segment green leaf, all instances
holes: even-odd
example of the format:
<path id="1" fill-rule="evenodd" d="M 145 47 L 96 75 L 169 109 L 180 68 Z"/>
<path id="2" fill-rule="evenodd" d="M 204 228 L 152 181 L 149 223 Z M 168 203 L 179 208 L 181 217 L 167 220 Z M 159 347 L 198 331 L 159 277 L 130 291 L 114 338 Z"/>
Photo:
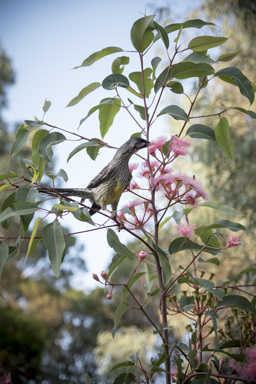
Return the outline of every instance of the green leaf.
<path id="1" fill-rule="evenodd" d="M 172 68 L 171 72 L 171 76 L 174 78 L 181 79 L 185 79 L 193 77 L 197 77 L 201 78 L 212 75 L 214 74 L 214 70 L 212 66 L 206 63 L 201 63 L 197 64 L 190 62 L 181 62 Z"/>
<path id="2" fill-rule="evenodd" d="M 42 239 L 42 233 L 38 233 L 36 238 L 34 238 L 33 243 L 31 245 L 30 251 L 30 255 L 33 259 L 34 255 L 34 253 L 37 246 Z"/>
<path id="3" fill-rule="evenodd" d="M 256 119 L 256 112 L 250 111 L 251 110 L 246 110 L 242 108 L 238 107 L 231 107 L 231 109 L 235 109 L 246 114 L 252 118 L 252 119 Z"/>
<path id="4" fill-rule="evenodd" d="M 209 229 L 216 228 L 226 228 L 234 232 L 236 232 L 240 230 L 246 230 L 246 228 L 242 225 L 238 223 L 233 222 L 228 220 L 220 220 L 206 227 Z"/>
<path id="5" fill-rule="evenodd" d="M 192 20 L 188 20 L 182 23 L 178 23 L 172 24 L 167 25 L 164 29 L 165 29 L 167 33 L 170 33 L 180 29 L 182 25 L 183 29 L 188 28 L 195 28 L 200 29 L 204 26 L 209 25 L 214 25 L 215 27 L 215 24 L 210 22 L 204 22 L 203 20 L 197 19 L 190 19 Z M 160 38 L 160 37 L 161 36 L 157 37 Z"/>
<path id="6" fill-rule="evenodd" d="M 52 162 L 53 151 L 52 148 L 53 145 L 57 145 L 67 139 L 66 138 L 62 133 L 57 132 L 53 132 L 43 137 L 44 138 L 40 141 L 38 149 L 40 156 L 44 158 L 46 161 L 51 162 Z"/>
<path id="7" fill-rule="evenodd" d="M 240 278 L 240 277 L 244 275 L 244 274 L 253 273 L 253 274 L 256 273 L 256 268 L 254 267 L 250 267 L 252 268 L 247 268 L 243 270 L 237 274 L 232 278 L 230 279 L 226 282 L 225 281 L 225 285 L 229 285 L 231 281 L 232 282 L 234 280 L 238 281 Z"/>
<path id="8" fill-rule="evenodd" d="M 160 263 L 162 270 L 164 286 L 166 288 L 171 280 L 172 274 L 170 263 L 168 258 L 165 252 L 155 244 L 152 241 L 152 245 L 155 251 L 156 251 L 160 261 Z"/>
<path id="9" fill-rule="evenodd" d="M 100 143 L 102 143 L 102 145 L 100 144 L 96 146 L 88 146 L 86 150 L 88 155 L 90 156 L 92 160 L 95 160 L 97 157 L 100 149 L 104 146 L 104 141 L 103 143 L 100 139 L 94 138 L 93 138 L 90 140 L 96 141 Z"/>
<path id="10" fill-rule="evenodd" d="M 78 129 L 84 121 L 92 114 L 97 110 L 103 106 L 101 105 L 107 104 L 111 104 L 113 103 L 113 99 L 111 98 L 106 98 L 108 99 L 103 99 L 100 103 L 99 105 L 95 106 L 89 110 L 88 114 L 82 119 L 80 121 L 79 125 Z"/>
<path id="11" fill-rule="evenodd" d="M 90 66 L 91 65 L 101 58 L 111 54 L 123 51 L 121 48 L 117 47 L 107 47 L 90 55 L 88 58 L 86 58 L 80 66 L 74 68 L 74 69 L 82 67 Z"/>
<path id="12" fill-rule="evenodd" d="M 107 240 L 110 247 L 112 248 L 120 255 L 126 256 L 128 258 L 132 260 L 134 260 L 134 257 L 132 253 L 125 245 L 120 242 L 118 237 L 115 232 L 111 229 L 108 229 L 107 234 Z"/>
<path id="13" fill-rule="evenodd" d="M 180 120 L 189 121 L 189 117 L 183 109 L 176 105 L 171 105 L 166 107 L 162 110 L 161 109 L 160 113 L 157 115 L 160 116 L 164 114 L 168 114 L 174 118 L 176 120 Z"/>
<path id="14" fill-rule="evenodd" d="M 79 94 L 68 103 L 67 107 L 73 106 L 77 104 L 86 96 L 101 86 L 101 84 L 97 82 L 94 82 L 82 89 Z"/>
<path id="15" fill-rule="evenodd" d="M 2 212 L 1 211 L 0 218 L 0 222 L 2 222 L 7 219 L 14 216 L 30 215 L 30 214 L 35 212 L 38 208 L 35 204 L 26 202 L 17 202 L 16 204 L 20 203 L 18 204 L 20 205 L 16 206 L 20 208 L 13 212 L 10 207 L 9 207 Z"/>
<path id="16" fill-rule="evenodd" d="M 142 276 L 146 274 L 146 272 L 142 272 L 135 274 L 130 280 L 127 286 L 130 290 L 131 288 L 136 281 Z M 123 290 L 123 295 L 122 300 L 124 300 L 130 293 L 126 287 L 124 285 Z"/>
<path id="17" fill-rule="evenodd" d="M 216 236 L 213 233 L 213 231 L 205 226 L 200 226 L 194 231 L 196 235 L 200 236 L 201 239 L 204 244 L 207 242 L 207 244 L 212 246 L 216 248 L 220 248 L 220 245 L 218 241 Z"/>
<path id="18" fill-rule="evenodd" d="M 177 225 L 178 224 L 179 226 L 181 218 L 184 216 L 184 212 L 180 212 L 175 210 L 173 214 L 173 217 Z"/>
<path id="19" fill-rule="evenodd" d="M 46 98 L 45 101 L 43 108 L 44 113 L 46 113 L 49 109 L 51 106 L 51 101 L 48 101 Z"/>
<path id="20" fill-rule="evenodd" d="M 155 79 L 155 72 L 158 65 L 161 61 L 161 58 L 157 56 L 155 57 L 151 60 L 151 67 L 152 65 L 153 72 L 152 77 L 154 81 Z"/>
<path id="21" fill-rule="evenodd" d="M 217 344 L 218 337 L 217 328 L 217 322 L 216 317 L 212 312 L 208 310 L 205 316 L 205 318 L 209 316 L 210 317 L 212 321 L 215 334 L 215 347 Z"/>
<path id="22" fill-rule="evenodd" d="M 168 79 L 169 81 L 172 77 L 172 74 L 170 68 L 168 67 L 164 69 L 158 77 L 155 82 L 154 89 L 155 93 L 157 93 L 159 89 L 160 89 L 168 84 Z M 167 74 L 168 72 L 168 76 Z"/>
<path id="23" fill-rule="evenodd" d="M 115 333 L 116 335 L 117 328 L 121 319 L 124 314 L 130 307 L 130 306 L 127 302 L 123 301 L 122 301 L 117 308 L 115 312 L 115 317 L 114 326 L 112 330 L 112 335 L 114 339 Z M 133 363 L 131 362 L 130 362 L 128 363 Z"/>
<path id="24" fill-rule="evenodd" d="M 226 62 L 232 60 L 235 56 L 236 58 L 237 54 L 241 51 L 236 51 L 238 52 L 223 54 L 220 56 L 219 57 L 217 60 L 218 61 Z"/>
<path id="25" fill-rule="evenodd" d="M 47 225 L 43 228 L 42 235 L 42 239 L 45 246 L 48 252 L 49 258 L 50 259 L 53 271 L 56 277 L 59 278 L 60 271 L 60 267 L 63 260 L 63 255 L 66 248 L 66 244 L 64 239 L 62 230 L 61 226 L 59 222 L 55 220 L 55 221 Z"/>
<path id="26" fill-rule="evenodd" d="M 8 245 L 6 243 L 2 242 L 1 241 L 0 248 L 0 284 L 1 282 L 2 271 L 8 257 L 9 251 Z M 3 295 L 1 289 L 0 290 L 0 295 L 3 299 Z"/>
<path id="27" fill-rule="evenodd" d="M 119 111 L 120 110 L 121 102 L 118 98 L 114 98 L 112 104 L 105 104 L 100 107 L 99 110 L 100 130 L 102 138 L 105 136 L 113 122 L 116 115 Z"/>
<path id="28" fill-rule="evenodd" d="M 219 301 L 217 306 L 218 308 L 227 307 L 239 307 L 244 309 L 247 311 L 256 315 L 256 309 L 248 300 L 248 299 L 242 296 L 238 295 L 227 295 L 220 301 Z"/>
<path id="29" fill-rule="evenodd" d="M 160 291 L 161 292 L 160 288 L 158 287 L 153 290 L 154 291 L 148 292 L 148 297 L 152 297 L 157 295 Z"/>
<path id="30" fill-rule="evenodd" d="M 134 109 L 138 112 L 139 112 L 141 119 L 146 120 L 145 109 L 145 107 L 139 105 L 135 105 L 134 103 Z"/>
<path id="31" fill-rule="evenodd" d="M 35 167 L 39 172 L 38 178 L 37 178 L 39 182 L 40 182 L 44 173 L 45 168 L 47 161 L 42 157 L 41 157 L 39 153 L 38 148 L 40 142 L 45 136 L 49 134 L 48 130 L 43 129 L 39 129 L 34 135 L 32 141 L 32 161 Z"/>
<path id="32" fill-rule="evenodd" d="M 204 139 L 210 140 L 212 141 L 216 141 L 215 133 L 213 129 L 205 125 L 201 124 L 195 124 L 191 126 L 190 126 L 187 131 L 186 134 L 190 136 L 191 138 Z"/>
<path id="33" fill-rule="evenodd" d="M 120 74 L 111 74 L 104 79 L 102 83 L 102 87 L 107 90 L 112 90 L 117 87 L 127 88 L 129 85 L 129 80 L 124 75 Z"/>
<path id="34" fill-rule="evenodd" d="M 33 228 L 29 242 L 28 248 L 25 260 L 26 261 L 31 250 L 35 236 L 36 236 L 37 230 L 42 220 L 39 216 L 36 220 L 35 224 Z M 40 242 L 40 239 L 39 240 Z"/>
<path id="35" fill-rule="evenodd" d="M 167 34 L 164 28 L 154 21 L 154 26 L 158 33 L 158 35 L 162 40 L 164 44 L 166 49 L 170 48 L 169 47 L 169 39 Z M 155 39 L 158 40 L 158 39 L 159 38 Z"/>
<path id="36" fill-rule="evenodd" d="M 193 298 L 185 296 L 182 296 L 179 303 L 180 307 L 181 312 L 182 311 L 184 310 L 186 312 L 191 309 L 195 306 L 195 302 Z M 186 308 L 187 307 L 189 308 Z"/>
<path id="37" fill-rule="evenodd" d="M 153 23 L 154 15 L 150 16 L 146 16 L 137 20 L 133 25 L 131 31 L 131 41 L 134 47 L 137 51 L 141 53 L 145 51 L 145 50 L 152 42 L 154 38 L 154 32 L 153 34 L 154 25 Z"/>
<path id="38" fill-rule="evenodd" d="M 75 148 L 75 149 L 71 151 L 68 157 L 67 162 L 76 154 L 82 150 L 84 149 L 92 146 L 95 147 L 99 145 L 97 142 L 91 141 L 89 142 L 88 142 L 81 144 Z"/>
<path id="39" fill-rule="evenodd" d="M 111 276 L 116 269 L 121 263 L 127 259 L 127 256 L 122 256 L 118 254 L 116 254 L 113 258 L 110 265 L 109 266 L 107 273 L 108 273 L 108 278 L 110 279 Z"/>
<path id="40" fill-rule="evenodd" d="M 112 73 L 115 74 L 122 74 L 124 69 L 124 65 L 125 65 L 129 64 L 130 58 L 126 56 L 122 56 L 115 59 L 112 64 Z"/>
<path id="41" fill-rule="evenodd" d="M 212 201 L 208 200 L 210 201 L 203 202 L 200 206 L 204 206 L 212 208 L 217 209 L 224 212 L 229 213 L 240 215 L 242 214 L 233 208 L 216 201 L 210 200 Z"/>
<path id="42" fill-rule="evenodd" d="M 223 80 L 228 82 L 230 83 L 232 79 L 232 84 L 234 83 L 238 86 L 240 91 L 243 96 L 247 97 L 250 102 L 250 104 L 252 104 L 254 100 L 254 90 L 249 79 L 245 76 L 243 74 L 238 68 L 233 67 L 229 67 L 221 70 L 215 73 L 215 76 L 217 76 Z"/>
<path id="43" fill-rule="evenodd" d="M 146 68 L 143 72 L 144 83 L 145 91 L 145 97 L 148 98 L 154 85 L 154 84 L 151 78 L 150 77 L 152 73 L 152 69 L 150 68 Z M 139 90 L 140 93 L 143 94 L 143 87 L 142 76 L 141 72 L 133 72 L 129 74 L 129 76 L 130 80 L 134 82 L 137 86 Z"/>
<path id="44" fill-rule="evenodd" d="M 22 125 L 19 129 L 17 133 L 14 141 L 11 148 L 10 152 L 10 156 L 16 155 L 24 146 L 26 143 L 29 135 L 35 127 L 31 129 L 28 125 Z"/>
<path id="45" fill-rule="evenodd" d="M 139 349 L 136 353 L 130 356 L 129 357 L 136 366 L 138 363 L 139 350 L 140 351 Z"/>
<path id="46" fill-rule="evenodd" d="M 16 174 L 3 174 L 1 175 L 0 176 L 0 181 L 2 181 L 6 179 L 18 177 L 17 176 Z"/>
<path id="47" fill-rule="evenodd" d="M 166 86 L 174 93 L 179 94 L 183 94 L 184 90 L 182 84 L 176 81 L 170 81 Z"/>
<path id="48" fill-rule="evenodd" d="M 187 238 L 188 239 L 186 239 L 189 245 L 189 248 L 183 236 L 179 238 L 176 238 L 176 239 L 172 241 L 169 247 L 169 251 L 170 255 L 184 250 L 191 249 L 196 251 L 200 251 L 203 247 L 203 245 L 198 244 L 194 242 Z M 221 252 L 220 251 L 206 246 L 203 251 L 214 255 L 215 255 Z"/>
<path id="49" fill-rule="evenodd" d="M 229 39 L 224 37 L 206 36 L 200 36 L 193 39 L 189 42 L 188 48 L 192 49 L 194 51 L 204 51 L 218 46 L 224 43 Z"/>
<path id="50" fill-rule="evenodd" d="M 60 177 L 65 181 L 67 182 L 68 181 L 68 177 L 66 172 L 62 169 L 60 169 L 57 174 L 53 174 L 50 172 L 49 171 L 44 174 L 46 175 L 53 180 L 54 180 L 58 177 Z"/>
<path id="51" fill-rule="evenodd" d="M 23 186 L 24 186 L 19 187 L 16 193 L 16 200 L 19 201 L 25 201 L 29 202 L 34 203 L 36 198 L 38 194 L 38 190 L 32 186 L 30 185 Z"/>
<path id="52" fill-rule="evenodd" d="M 6 198 L 1 207 L 1 213 L 9 207 L 10 208 L 10 212 L 12 212 L 11 208 L 12 208 L 14 203 L 16 199 L 16 192 L 14 192 Z M 7 220 L 2 221 L 1 225 L 3 229 L 8 230 L 10 226 L 11 222 L 11 218 L 5 219 Z"/>
<path id="53" fill-rule="evenodd" d="M 207 55 L 201 52 L 193 52 L 184 59 L 183 62 L 201 63 L 206 63 L 208 64 L 217 63 Z"/>
<path id="54" fill-rule="evenodd" d="M 37 120 L 25 120 L 25 122 L 29 127 L 34 128 L 44 124 L 43 122 L 36 119 Z"/>
<path id="55" fill-rule="evenodd" d="M 174 216 L 170 216 L 166 218 L 165 219 L 165 220 L 161 222 L 160 226 L 159 224 L 159 229 L 160 229 Z"/>
<path id="56" fill-rule="evenodd" d="M 222 117 L 218 124 L 216 128 L 216 138 L 219 144 L 223 151 L 230 160 L 233 160 L 233 144 L 230 138 L 230 134 L 229 125 L 227 119 L 224 117 Z"/>

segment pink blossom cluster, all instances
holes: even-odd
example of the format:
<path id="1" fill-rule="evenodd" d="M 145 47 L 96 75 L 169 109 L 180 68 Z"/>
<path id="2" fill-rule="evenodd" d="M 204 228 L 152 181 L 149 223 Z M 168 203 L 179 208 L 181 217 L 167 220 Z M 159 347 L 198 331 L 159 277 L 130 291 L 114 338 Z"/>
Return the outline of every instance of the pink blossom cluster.
<path id="1" fill-rule="evenodd" d="M 178 155 L 183 155 L 183 156 L 188 154 L 188 148 L 190 145 L 190 143 L 176 136 L 172 136 L 170 141 L 169 148 L 169 153 L 175 157 L 180 156 Z M 150 154 L 156 157 L 156 150 L 160 151 L 162 154 L 163 150 L 163 147 L 168 141 L 166 137 L 162 136 L 154 140 L 148 148 Z"/>
<path id="2" fill-rule="evenodd" d="M 233 372 L 238 374 L 241 378 L 250 379 L 256 379 L 256 345 L 253 346 L 253 347 L 245 349 L 244 352 L 245 358 L 244 363 L 240 364 L 233 360 L 230 360 L 229 363 L 230 368 L 232 368 Z"/>
<path id="3" fill-rule="evenodd" d="M 137 231 L 138 233 L 142 228 L 146 231 L 151 228 L 150 227 L 150 220 L 153 214 L 153 210 L 151 204 L 148 202 L 144 200 L 137 200 L 125 205 L 119 213 L 119 217 L 121 220 L 126 222 L 126 225 L 128 229 Z M 127 209 L 131 212 L 126 212 L 125 209 Z"/>

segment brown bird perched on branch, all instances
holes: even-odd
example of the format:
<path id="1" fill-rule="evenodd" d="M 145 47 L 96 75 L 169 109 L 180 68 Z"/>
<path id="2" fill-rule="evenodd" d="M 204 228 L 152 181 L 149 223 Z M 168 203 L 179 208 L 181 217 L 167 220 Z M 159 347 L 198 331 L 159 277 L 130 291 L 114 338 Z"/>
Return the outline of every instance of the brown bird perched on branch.
<path id="1" fill-rule="evenodd" d="M 91 216 L 101 209 L 106 210 L 106 205 L 111 205 L 113 211 L 117 210 L 118 203 L 123 192 L 129 186 L 132 176 L 128 166 L 129 160 L 134 153 L 143 148 L 145 148 L 151 143 L 141 138 L 137 137 L 133 137 L 123 144 L 117 151 L 113 158 L 101 171 L 97 176 L 93 178 L 86 188 L 82 189 L 78 188 L 57 188 L 54 190 L 63 195 L 81 197 L 81 202 L 88 198 L 92 203 L 91 209 L 89 211 Z M 40 188 L 39 191 L 47 193 L 46 189 Z"/>

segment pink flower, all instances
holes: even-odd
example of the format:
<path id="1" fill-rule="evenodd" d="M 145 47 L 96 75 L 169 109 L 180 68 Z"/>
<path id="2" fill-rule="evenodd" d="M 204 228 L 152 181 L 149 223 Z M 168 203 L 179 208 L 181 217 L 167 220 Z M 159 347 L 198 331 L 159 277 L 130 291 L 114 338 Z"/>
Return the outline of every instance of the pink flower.
<path id="1" fill-rule="evenodd" d="M 230 234 L 228 237 L 227 242 L 227 246 L 230 247 L 238 246 L 242 244 L 242 240 L 239 236 L 234 234 Z"/>
<path id="2" fill-rule="evenodd" d="M 4 375 L 0 377 L 0 384 L 12 384 L 11 378 L 11 374 L 9 372 L 8 374 L 4 374 Z"/>
<path id="3" fill-rule="evenodd" d="M 175 154 L 178 156 L 179 155 L 184 155 L 188 154 L 188 146 L 190 146 L 190 143 L 186 141 L 175 136 L 172 136 L 172 139 L 170 145 L 170 150 Z"/>
<path id="4" fill-rule="evenodd" d="M 177 231 L 182 235 L 185 237 L 187 237 L 195 230 L 195 226 L 193 225 L 192 225 L 185 223 L 186 224 L 181 224 L 176 226 Z"/>
<path id="5" fill-rule="evenodd" d="M 233 360 L 229 360 L 229 365 L 235 373 L 240 374 L 238 375 L 242 378 L 255 379 L 256 377 L 256 362 L 255 358 L 256 354 L 256 348 L 255 344 L 252 348 L 248 348 L 244 351 L 245 357 L 245 361 L 241 364 L 239 364 Z"/>
<path id="6" fill-rule="evenodd" d="M 138 168 L 138 163 L 131 163 L 133 164 L 129 164 L 129 169 L 131 173 L 136 169 Z"/>
<path id="7" fill-rule="evenodd" d="M 136 189 L 140 189 L 139 185 L 134 181 L 132 181 L 129 187 L 129 188 L 131 191 Z"/>
<path id="8" fill-rule="evenodd" d="M 150 154 L 154 154 L 157 149 L 161 152 L 162 152 L 162 146 L 167 142 L 167 138 L 163 136 L 162 136 L 158 138 L 151 142 L 151 143 L 148 148 L 148 150 Z"/>

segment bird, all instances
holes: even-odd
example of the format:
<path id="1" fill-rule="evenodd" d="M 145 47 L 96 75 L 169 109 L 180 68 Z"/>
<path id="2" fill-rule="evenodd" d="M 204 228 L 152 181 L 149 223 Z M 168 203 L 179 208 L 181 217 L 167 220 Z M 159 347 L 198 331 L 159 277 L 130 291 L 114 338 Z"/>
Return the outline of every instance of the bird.
<path id="1" fill-rule="evenodd" d="M 107 205 L 111 205 L 112 211 L 116 212 L 119 201 L 122 194 L 129 186 L 132 176 L 128 166 L 131 156 L 141 149 L 148 147 L 150 142 L 139 137 L 132 137 L 127 141 L 118 149 L 113 158 L 89 183 L 86 188 L 55 188 L 55 191 L 65 196 L 69 196 L 80 197 L 82 203 L 86 199 L 90 200 L 92 204 L 89 212 L 90 216 L 101 210 L 107 210 Z M 41 189 L 40 192 L 47 192 Z"/>

